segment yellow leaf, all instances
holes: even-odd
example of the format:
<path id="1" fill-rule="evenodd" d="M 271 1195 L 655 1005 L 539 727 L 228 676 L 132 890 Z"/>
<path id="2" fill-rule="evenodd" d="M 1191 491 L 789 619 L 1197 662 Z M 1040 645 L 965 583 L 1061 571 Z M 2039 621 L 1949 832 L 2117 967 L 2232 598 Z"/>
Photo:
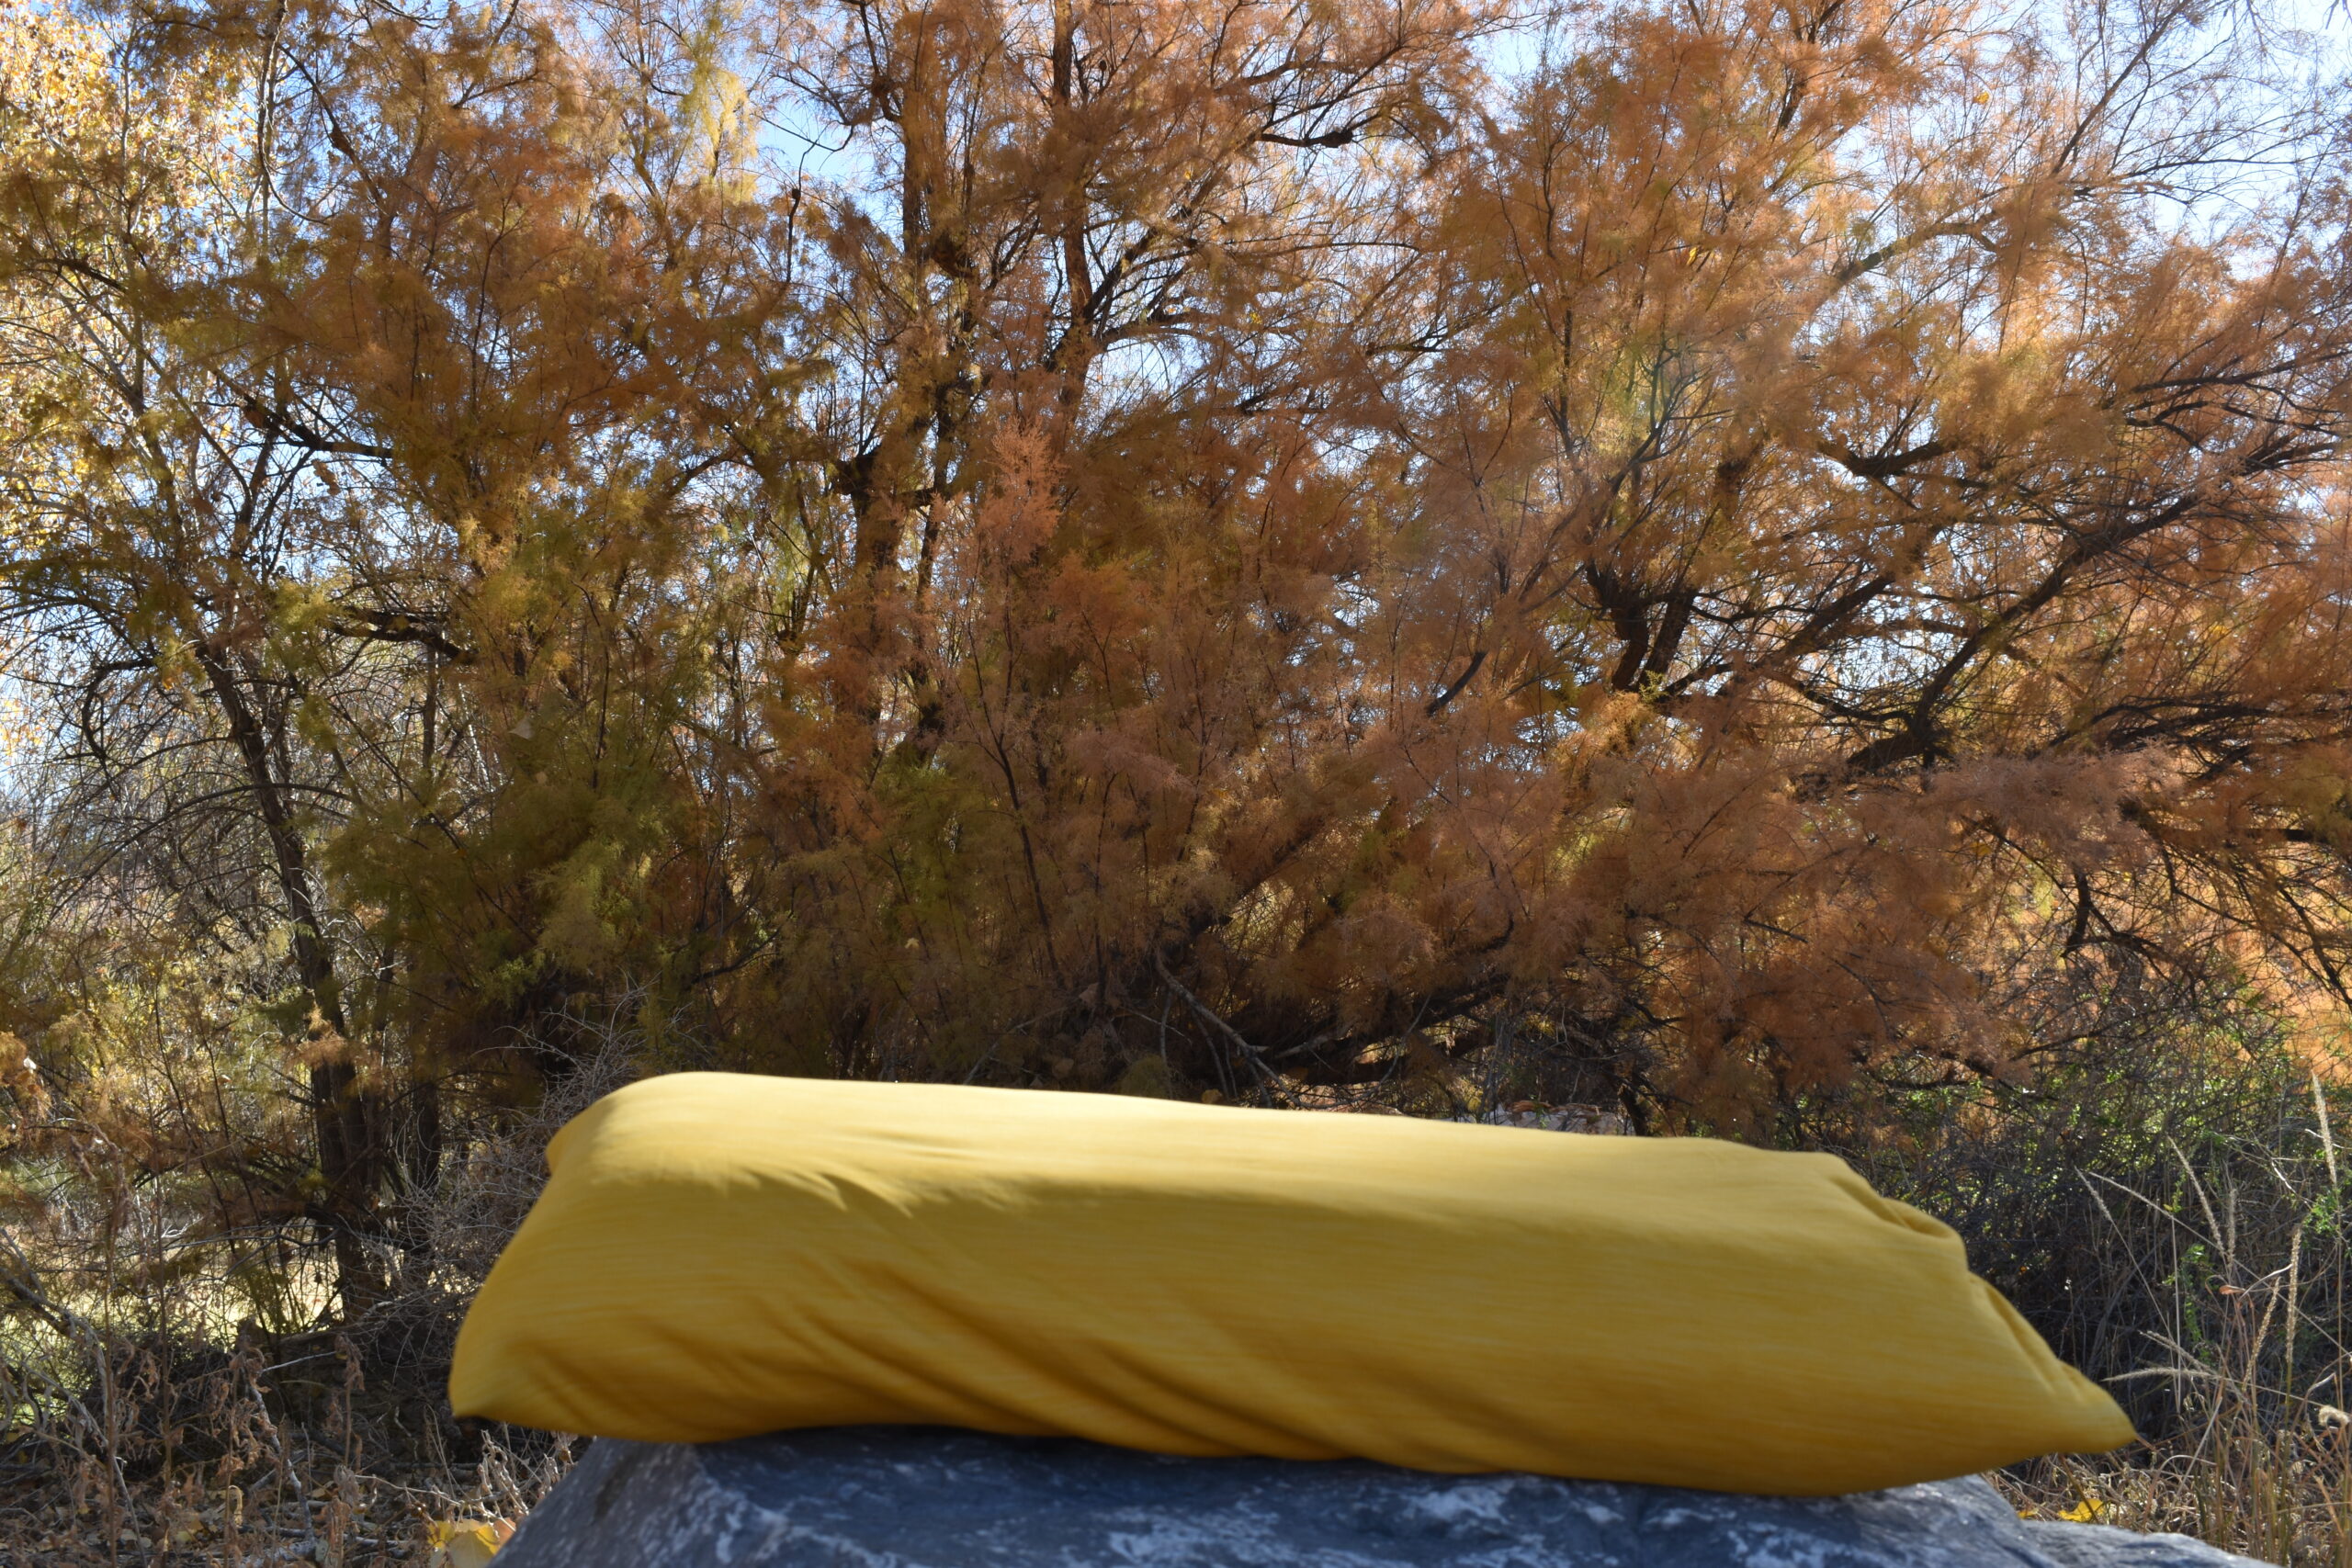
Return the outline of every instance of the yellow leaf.
<path id="1" fill-rule="evenodd" d="M 2061 1520 L 2078 1523 L 2096 1523 L 2109 1511 L 2109 1506 L 2102 1501 L 2085 1495 L 2075 1506 L 2060 1512 L 2056 1517 Z"/>
<path id="2" fill-rule="evenodd" d="M 436 1521 L 428 1527 L 428 1543 L 434 1549 L 426 1568 L 483 1568 L 514 1531 L 513 1523 L 500 1519 L 486 1522 L 468 1521 Z"/>

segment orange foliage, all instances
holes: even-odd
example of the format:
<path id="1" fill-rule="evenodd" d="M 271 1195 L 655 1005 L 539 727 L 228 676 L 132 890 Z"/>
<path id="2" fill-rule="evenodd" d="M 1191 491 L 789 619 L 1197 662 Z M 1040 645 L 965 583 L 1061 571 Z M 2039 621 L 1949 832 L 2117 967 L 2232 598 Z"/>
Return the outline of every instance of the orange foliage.
<path id="1" fill-rule="evenodd" d="M 251 105 L 246 196 L 147 240 L 138 158 L 71 144 L 11 176 L 0 265 L 23 321 L 66 301 L 71 354 L 19 355 L 49 410 L 7 457 L 8 603 L 53 649 L 62 798 L 123 800 L 116 840 L 172 789 L 125 781 L 218 769 L 210 808 L 269 853 L 155 871 L 176 920 L 251 908 L 313 933 L 290 983 L 365 1065 L 320 1092 L 374 1107 L 344 1125 L 351 1214 L 377 1201 L 403 1083 L 562 1057 L 582 999 L 628 994 L 675 1059 L 810 1072 L 1297 1097 L 1394 1079 L 1473 1094 L 1514 1082 L 1661 1124 L 1724 1124 L 1871 1083 L 2007 1075 L 2095 1034 L 2104 998 L 2172 980 L 2343 996 L 2352 675 L 2343 462 L 2352 321 L 2339 142 L 2189 9 L 1744 0 L 1509 15 L 1474 0 L 1288 6 L 1249 0 L 899 0 L 707 12 L 639 0 L 388 18 L 323 0 L 263 13 L 211 1 L 119 15 L 123 61 L 199 74 Z M 2302 160 L 2224 205 L 2211 192 L 2264 124 Z M 156 746 L 131 758 L 104 734 L 135 714 Z"/>

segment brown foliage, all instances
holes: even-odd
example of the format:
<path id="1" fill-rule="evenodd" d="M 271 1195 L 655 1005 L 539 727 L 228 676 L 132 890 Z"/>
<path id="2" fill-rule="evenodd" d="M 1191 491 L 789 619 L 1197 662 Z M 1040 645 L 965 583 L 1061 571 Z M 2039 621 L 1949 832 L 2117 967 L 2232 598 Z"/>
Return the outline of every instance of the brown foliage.
<path id="1" fill-rule="evenodd" d="M 78 120 L 7 109 L 6 594 L 42 742 L 17 879 L 28 918 L 4 1010 L 54 1075 L 91 1072 L 61 1028 L 107 964 L 160 951 L 246 1004 L 239 1048 L 303 1066 L 310 1224 L 336 1237 L 346 1308 L 429 1254 L 406 1214 L 477 1119 L 572 1070 L 583 1013 L 630 997 L 657 1062 L 1306 1100 L 1365 1090 L 1459 1103 L 1519 1094 L 1615 1107 L 1641 1126 L 1862 1136 L 1886 1091 L 2032 1075 L 2097 1050 L 2139 998 L 2254 994 L 2275 1011 L 2344 994 L 2347 748 L 2344 438 L 2352 338 L 2340 128 L 2287 90 L 2264 42 L 2186 5 L 2021 11 L 1888 0 L 1540 8 L 917 0 L 706 12 L 645 0 L 422 13 L 214 3 L 9 17 L 19 42 L 90 35 Z"/>

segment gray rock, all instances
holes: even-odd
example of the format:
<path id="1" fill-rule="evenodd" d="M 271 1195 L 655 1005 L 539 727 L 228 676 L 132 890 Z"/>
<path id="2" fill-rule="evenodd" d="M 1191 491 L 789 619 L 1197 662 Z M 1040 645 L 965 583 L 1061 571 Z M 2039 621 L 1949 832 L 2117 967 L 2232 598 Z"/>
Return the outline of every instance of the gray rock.
<path id="1" fill-rule="evenodd" d="M 1512 1474 L 1442 1476 L 1361 1462 L 1179 1459 L 1130 1452 L 1072 1440 L 1006 1438 L 930 1427 L 858 1427 L 796 1432 L 700 1448 L 597 1441 L 499 1554 L 499 1568 L 2233 1568 L 2257 1565 L 2183 1537 L 2019 1519 L 1979 1477 L 1829 1499 L 1762 1497 Z"/>

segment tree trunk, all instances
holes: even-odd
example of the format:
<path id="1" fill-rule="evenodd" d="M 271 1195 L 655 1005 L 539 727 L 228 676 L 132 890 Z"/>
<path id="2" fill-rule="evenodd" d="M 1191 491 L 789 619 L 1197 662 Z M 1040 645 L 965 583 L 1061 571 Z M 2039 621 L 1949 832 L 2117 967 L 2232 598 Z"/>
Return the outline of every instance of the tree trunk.
<path id="1" fill-rule="evenodd" d="M 362 1082 L 351 1052 L 332 951 L 324 937 L 302 837 L 294 826 L 287 784 L 272 763 L 271 746 L 224 649 L 205 644 L 198 654 L 248 775 L 248 781 L 272 851 L 276 877 L 288 910 L 296 973 L 311 1004 L 308 1085 L 323 1194 L 313 1210 L 331 1235 L 335 1253 L 337 1286 L 346 1320 L 356 1317 L 385 1293 L 384 1272 L 368 1247 L 383 1173 L 379 1095 Z"/>

